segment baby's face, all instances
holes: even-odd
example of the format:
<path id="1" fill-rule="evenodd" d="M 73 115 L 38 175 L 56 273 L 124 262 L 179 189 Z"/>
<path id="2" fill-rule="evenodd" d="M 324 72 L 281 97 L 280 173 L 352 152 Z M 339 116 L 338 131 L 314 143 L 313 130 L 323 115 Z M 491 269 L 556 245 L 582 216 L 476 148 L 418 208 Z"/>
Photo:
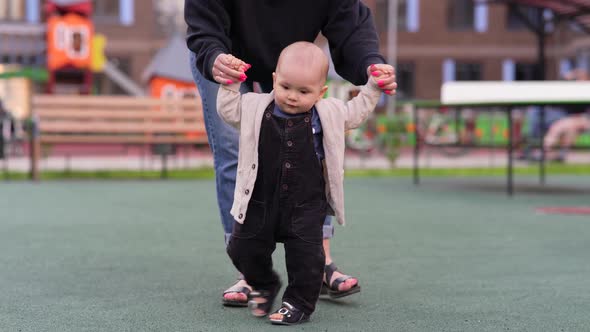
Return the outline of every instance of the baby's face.
<path id="1" fill-rule="evenodd" d="M 316 68 L 302 68 L 287 63 L 283 63 L 275 74 L 273 73 L 274 84 L 275 102 L 283 112 L 293 114 L 308 112 L 318 100 L 322 98 L 327 88 L 324 84 L 321 72 Z"/>

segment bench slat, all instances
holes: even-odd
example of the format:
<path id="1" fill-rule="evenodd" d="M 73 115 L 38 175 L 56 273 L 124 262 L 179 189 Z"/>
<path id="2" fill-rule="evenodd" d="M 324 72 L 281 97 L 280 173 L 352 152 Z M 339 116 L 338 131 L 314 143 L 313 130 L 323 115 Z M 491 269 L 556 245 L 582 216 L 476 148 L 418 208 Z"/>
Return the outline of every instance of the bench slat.
<path id="1" fill-rule="evenodd" d="M 155 106 L 171 106 L 196 107 L 200 105 L 200 99 L 185 99 L 177 100 L 163 99 L 144 97 L 140 98 L 136 97 L 112 96 L 70 96 L 48 95 L 35 95 L 32 99 L 33 108 L 47 106 L 55 108 L 60 107 L 85 106 L 86 108 L 99 107 L 136 108 L 149 108 Z"/>
<path id="2" fill-rule="evenodd" d="M 39 180 L 39 162 L 42 144 L 140 144 L 144 145 L 155 144 L 208 144 L 200 99 L 166 100 L 151 98 L 95 96 L 71 96 L 35 95 L 32 99 L 32 115 L 38 122 L 38 135 L 31 135 L 31 179 Z"/>
<path id="3" fill-rule="evenodd" d="M 43 144 L 89 144 L 93 143 L 100 144 L 104 143 L 121 144 L 156 144 L 160 143 L 175 144 L 200 144 L 207 143 L 207 138 L 204 134 L 200 136 L 192 137 L 183 137 L 179 136 L 175 137 L 147 136 L 138 135 L 130 136 L 98 136 L 76 135 L 60 135 L 48 134 L 40 137 L 40 142 Z"/>
<path id="4" fill-rule="evenodd" d="M 205 129 L 203 122 L 185 123 L 139 123 L 120 122 L 122 123 L 112 122 L 108 123 L 102 122 L 82 122 L 66 121 L 52 122 L 47 121 L 39 123 L 39 128 L 42 134 L 47 132 L 58 133 L 84 133 L 89 134 L 98 133 L 102 134 L 115 133 L 119 134 L 130 133 L 182 133 L 204 131 Z"/>
<path id="5" fill-rule="evenodd" d="M 152 111 L 148 112 L 142 111 L 112 111 L 104 110 L 88 112 L 76 109 L 74 110 L 52 110 L 42 109 L 36 111 L 36 115 L 41 121 L 61 118 L 66 119 L 77 119 L 81 120 L 88 119 L 126 119 L 167 120 L 200 120 L 204 118 L 202 112 L 190 111 L 168 112 Z"/>

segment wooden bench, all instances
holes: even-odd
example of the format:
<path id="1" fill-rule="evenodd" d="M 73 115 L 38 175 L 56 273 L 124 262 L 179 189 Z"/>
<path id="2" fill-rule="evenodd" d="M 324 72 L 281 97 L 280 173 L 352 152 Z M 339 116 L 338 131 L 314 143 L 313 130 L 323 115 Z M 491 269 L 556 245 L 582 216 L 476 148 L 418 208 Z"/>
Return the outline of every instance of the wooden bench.
<path id="1" fill-rule="evenodd" d="M 154 146 L 167 148 L 184 145 L 207 144 L 207 139 L 200 100 L 191 99 L 179 100 L 168 100 L 149 98 L 98 96 L 69 96 L 37 95 L 32 97 L 31 160 L 31 177 L 35 180 L 39 180 L 39 162 L 42 145 L 65 144 L 111 144 Z M 166 155 L 165 151 L 162 155 L 162 176 L 166 177 Z"/>

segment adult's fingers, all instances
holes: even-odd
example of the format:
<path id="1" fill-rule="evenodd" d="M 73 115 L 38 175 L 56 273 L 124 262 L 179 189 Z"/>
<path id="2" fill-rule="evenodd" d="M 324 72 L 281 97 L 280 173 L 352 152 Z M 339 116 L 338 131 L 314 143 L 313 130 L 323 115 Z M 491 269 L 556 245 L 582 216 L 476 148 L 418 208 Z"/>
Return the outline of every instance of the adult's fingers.
<path id="1" fill-rule="evenodd" d="M 367 72 L 368 76 L 378 77 L 382 75 L 392 75 L 395 73 L 394 69 L 391 65 L 387 64 L 374 64 L 367 67 Z"/>
<path id="2" fill-rule="evenodd" d="M 241 60 L 238 59 L 231 55 L 227 54 L 220 54 L 215 60 L 213 65 L 212 72 L 214 78 L 218 83 L 225 84 L 232 84 L 227 82 L 231 80 L 232 82 L 243 81 L 248 77 L 245 74 L 245 72 L 250 66 Z"/>
<path id="3" fill-rule="evenodd" d="M 396 78 L 395 75 L 382 75 L 378 77 L 377 78 L 377 84 L 381 90 L 385 93 L 389 95 L 394 95 L 397 88 Z"/>

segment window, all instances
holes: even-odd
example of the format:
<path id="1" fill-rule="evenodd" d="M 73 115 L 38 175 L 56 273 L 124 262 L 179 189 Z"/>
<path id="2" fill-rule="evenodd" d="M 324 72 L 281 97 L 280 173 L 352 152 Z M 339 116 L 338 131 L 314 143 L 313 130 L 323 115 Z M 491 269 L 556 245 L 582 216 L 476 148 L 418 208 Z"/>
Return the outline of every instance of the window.
<path id="1" fill-rule="evenodd" d="M 576 67 L 576 63 L 575 59 L 571 58 L 562 58 L 559 62 L 559 79 L 563 78 L 565 74 L 569 72 L 574 68 Z"/>
<path id="2" fill-rule="evenodd" d="M 21 21 L 25 19 L 25 0 L 0 0 L 0 21 Z"/>
<path id="3" fill-rule="evenodd" d="M 514 77 L 516 81 L 526 81 L 537 80 L 539 77 L 537 68 L 539 67 L 535 64 L 527 63 L 516 63 L 515 66 L 515 77 Z"/>
<path id="4" fill-rule="evenodd" d="M 94 0 L 93 3 L 94 8 L 93 13 L 94 17 L 100 21 L 119 22 L 120 12 L 120 7 L 119 0 Z"/>
<path id="5" fill-rule="evenodd" d="M 526 6 L 510 6 L 508 11 L 507 28 L 509 30 L 521 30 L 528 29 L 528 26 L 523 19 L 524 19 L 532 24 L 536 27 L 539 27 L 541 23 L 541 18 L 539 15 L 539 9 L 534 7 Z"/>
<path id="6" fill-rule="evenodd" d="M 407 62 L 401 62 L 396 65 L 396 77 L 398 85 L 397 94 L 398 98 L 403 99 L 412 99 L 415 95 L 415 87 L 414 64 Z"/>
<path id="7" fill-rule="evenodd" d="M 577 22 L 573 21 L 569 21 L 571 22 L 568 22 L 567 26 L 569 29 L 571 31 L 578 34 L 585 34 L 583 27 Z"/>
<path id="8" fill-rule="evenodd" d="M 381 34 L 382 32 L 382 37 L 386 37 L 386 34 L 388 30 L 389 14 L 389 5 L 390 1 L 386 0 L 377 0 L 376 5 L 375 11 L 373 12 L 377 29 Z M 398 31 L 409 31 L 410 23 L 412 19 L 417 20 L 409 16 L 410 12 L 408 6 L 410 5 L 408 2 L 413 0 L 398 0 L 397 17 L 397 25 Z M 413 25 L 417 25 L 417 22 L 413 24 Z"/>
<path id="9" fill-rule="evenodd" d="M 472 0 L 450 0 L 448 10 L 448 25 L 450 29 L 455 30 L 466 30 L 474 28 L 475 4 Z"/>
<path id="10" fill-rule="evenodd" d="M 482 80 L 482 68 L 481 64 L 475 63 L 467 63 L 457 62 L 455 66 L 455 81 L 475 81 Z"/>
<path id="11" fill-rule="evenodd" d="M 408 23 L 407 7 L 408 5 L 407 0 L 398 0 L 397 17 L 397 27 L 399 31 L 407 31 Z"/>

